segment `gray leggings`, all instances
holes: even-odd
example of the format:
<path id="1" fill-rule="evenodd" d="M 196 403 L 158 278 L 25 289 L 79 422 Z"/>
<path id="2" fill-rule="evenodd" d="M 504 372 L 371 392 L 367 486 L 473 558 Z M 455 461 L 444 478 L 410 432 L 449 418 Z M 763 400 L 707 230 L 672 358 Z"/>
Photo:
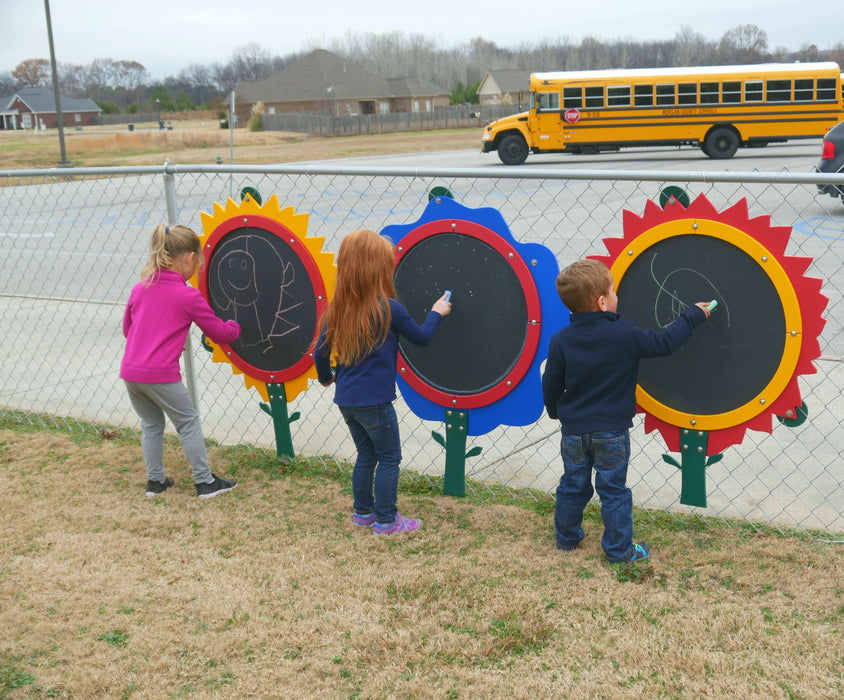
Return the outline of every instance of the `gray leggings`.
<path id="1" fill-rule="evenodd" d="M 141 445 L 148 479 L 160 482 L 166 478 L 163 462 L 163 438 L 165 427 L 165 414 L 170 419 L 179 435 L 184 452 L 191 466 L 194 483 L 211 483 L 213 479 L 198 412 L 193 406 L 186 388 L 181 382 L 150 384 L 125 381 L 133 408 L 141 419 L 142 434 Z"/>

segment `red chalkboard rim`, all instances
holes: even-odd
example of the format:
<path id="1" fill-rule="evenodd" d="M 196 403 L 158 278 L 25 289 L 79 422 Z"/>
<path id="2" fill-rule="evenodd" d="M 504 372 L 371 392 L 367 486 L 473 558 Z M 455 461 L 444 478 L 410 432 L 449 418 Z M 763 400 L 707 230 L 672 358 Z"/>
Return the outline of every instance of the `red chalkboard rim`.
<path id="1" fill-rule="evenodd" d="M 232 232 L 249 227 L 261 229 L 275 235 L 288 244 L 305 267 L 316 296 L 316 318 L 320 319 L 327 305 L 325 284 L 318 266 L 311 253 L 300 238 L 288 228 L 276 220 L 262 215 L 249 214 L 228 219 L 215 228 L 206 240 L 203 252 L 207 262 L 211 259 L 217 246 Z M 318 335 L 318 322 L 313 330 L 311 343 L 307 352 L 293 365 L 266 370 L 255 366 L 245 360 L 229 345 L 220 345 L 221 349 L 234 366 L 251 378 L 268 383 L 283 383 L 297 378 L 307 371 L 314 363 L 313 351 Z M 198 273 L 199 288 L 205 299 L 209 298 L 208 281 L 208 267 L 207 263 Z"/>
<path id="2" fill-rule="evenodd" d="M 524 292 L 528 320 L 524 343 L 519 357 L 509 372 L 494 387 L 475 393 L 452 393 L 433 386 L 415 371 L 400 351 L 398 356 L 397 369 L 400 375 L 412 389 L 425 398 L 437 404 L 448 408 L 467 409 L 483 407 L 497 402 L 518 386 L 531 367 L 538 348 L 541 332 L 541 305 L 536 283 L 526 263 L 513 246 L 493 230 L 475 222 L 461 219 L 441 219 L 423 224 L 412 230 L 395 245 L 395 266 L 419 243 L 438 234 L 459 234 L 476 238 L 492 248 L 507 261 L 518 278 Z"/>

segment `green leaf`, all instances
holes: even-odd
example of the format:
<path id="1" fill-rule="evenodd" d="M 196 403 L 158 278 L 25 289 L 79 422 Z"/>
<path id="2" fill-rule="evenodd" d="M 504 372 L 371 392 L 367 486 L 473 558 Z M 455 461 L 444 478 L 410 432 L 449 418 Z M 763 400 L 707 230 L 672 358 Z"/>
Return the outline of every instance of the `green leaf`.
<path id="1" fill-rule="evenodd" d="M 662 457 L 663 461 L 674 466 L 678 468 L 681 468 L 681 466 L 674 458 L 669 455 L 663 453 Z"/>
<path id="2" fill-rule="evenodd" d="M 435 431 L 432 431 L 432 436 L 436 442 L 438 442 L 441 446 L 446 447 L 446 442 L 444 437 L 439 433 Z"/>
<path id="3" fill-rule="evenodd" d="M 481 446 L 477 446 L 470 449 L 467 453 L 466 451 L 465 458 L 467 458 L 474 457 L 481 454 L 482 450 Z"/>

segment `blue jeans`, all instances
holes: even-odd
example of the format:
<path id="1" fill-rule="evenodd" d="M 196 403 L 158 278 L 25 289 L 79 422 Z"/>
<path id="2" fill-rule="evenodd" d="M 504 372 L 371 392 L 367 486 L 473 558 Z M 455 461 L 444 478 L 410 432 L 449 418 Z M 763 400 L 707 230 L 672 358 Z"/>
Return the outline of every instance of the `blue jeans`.
<path id="1" fill-rule="evenodd" d="M 338 407 L 348 426 L 358 452 L 352 478 L 352 484 L 355 512 L 361 515 L 375 513 L 377 523 L 391 524 L 397 516 L 397 493 L 401 447 L 396 414 L 391 402 L 377 405 L 364 407 Z"/>
<path id="2" fill-rule="evenodd" d="M 632 495 L 626 483 L 630 449 L 628 430 L 562 435 L 561 450 L 565 470 L 556 492 L 555 525 L 557 544 L 564 548 L 576 546 L 585 536 L 582 527 L 583 511 L 594 493 L 591 479 L 593 467 L 595 472 L 595 488 L 600 498 L 604 531 L 601 543 L 607 557 L 612 562 L 625 560 L 633 546 Z"/>

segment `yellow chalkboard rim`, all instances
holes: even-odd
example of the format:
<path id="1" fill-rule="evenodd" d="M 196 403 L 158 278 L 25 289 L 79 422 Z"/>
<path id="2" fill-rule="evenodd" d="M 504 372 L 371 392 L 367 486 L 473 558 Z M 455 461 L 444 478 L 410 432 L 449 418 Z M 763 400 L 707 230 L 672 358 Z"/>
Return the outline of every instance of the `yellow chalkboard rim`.
<path id="1" fill-rule="evenodd" d="M 612 264 L 611 270 L 617 289 L 626 272 L 636 259 L 652 246 L 666 239 L 686 235 L 708 236 L 722 240 L 741 249 L 756 262 L 774 285 L 781 300 L 785 319 L 786 336 L 782 358 L 776 371 L 761 392 L 744 404 L 726 412 L 708 415 L 697 415 L 679 411 L 659 401 L 638 386 L 636 394 L 638 405 L 648 413 L 672 425 L 710 431 L 730 428 L 744 424 L 763 412 L 785 391 L 795 372 L 801 352 L 803 333 L 803 321 L 796 291 L 786 271 L 776 256 L 755 238 L 742 230 L 720 221 L 701 218 L 691 218 L 670 221 L 657 225 L 628 242 Z"/>

